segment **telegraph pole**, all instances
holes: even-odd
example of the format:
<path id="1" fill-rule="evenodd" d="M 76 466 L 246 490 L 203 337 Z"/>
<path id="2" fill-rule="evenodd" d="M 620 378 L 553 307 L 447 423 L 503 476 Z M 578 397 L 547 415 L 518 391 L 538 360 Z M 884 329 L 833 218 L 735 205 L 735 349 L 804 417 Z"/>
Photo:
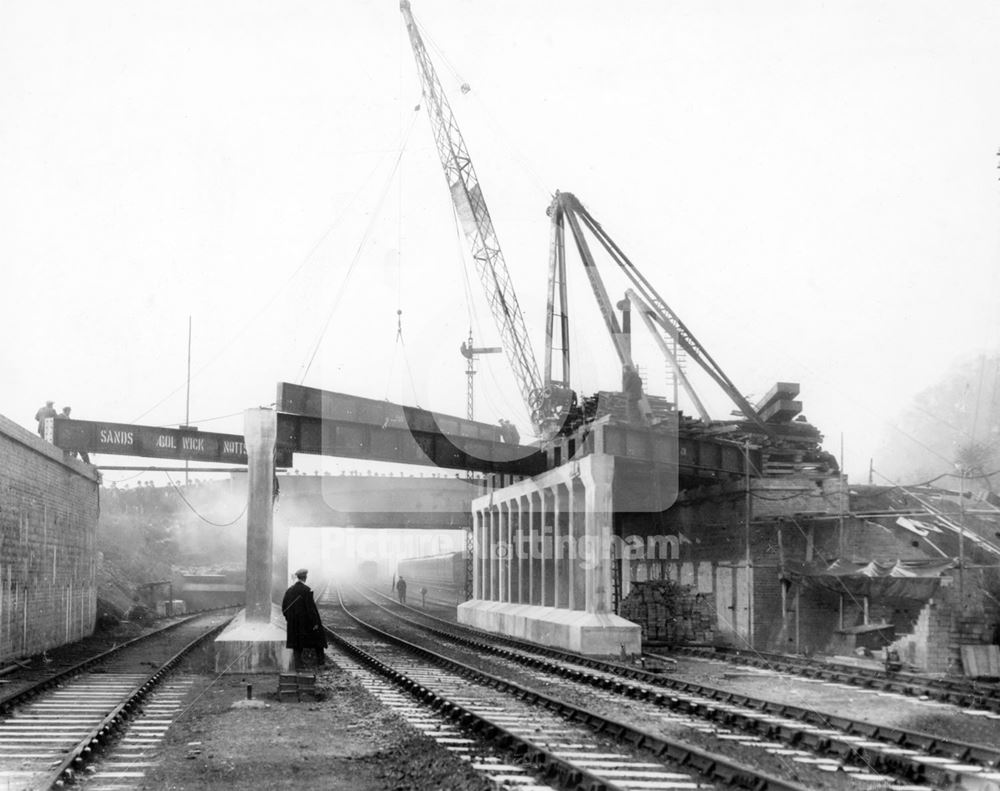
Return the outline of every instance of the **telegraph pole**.
<path id="1" fill-rule="evenodd" d="M 748 628 L 747 633 L 747 639 L 748 647 L 752 650 L 754 646 L 753 597 L 751 534 L 752 504 L 752 496 L 750 466 L 750 441 L 744 441 L 745 465 L 745 555 L 746 577 L 747 615 Z"/>
<path id="2" fill-rule="evenodd" d="M 190 422 L 190 395 L 191 373 L 191 357 L 192 335 L 192 318 L 190 314 L 189 317 L 187 355 L 186 397 L 185 423 L 184 427 L 187 428 Z M 185 471 L 184 482 L 186 487 L 189 482 L 188 478 L 189 466 L 189 462 L 185 459 Z"/>
<path id="3" fill-rule="evenodd" d="M 965 473 L 964 463 L 960 468 L 960 501 L 959 505 L 960 509 L 959 556 L 959 594 L 961 605 L 961 612 L 964 612 L 965 605 L 964 586 L 965 546 L 965 489 L 964 485 Z"/>

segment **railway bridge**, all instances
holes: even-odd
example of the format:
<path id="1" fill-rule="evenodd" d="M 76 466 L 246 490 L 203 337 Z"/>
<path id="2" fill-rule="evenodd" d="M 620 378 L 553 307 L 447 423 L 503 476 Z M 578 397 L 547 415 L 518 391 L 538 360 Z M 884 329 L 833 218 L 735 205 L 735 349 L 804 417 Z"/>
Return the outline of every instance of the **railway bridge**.
<path id="1" fill-rule="evenodd" d="M 615 598 L 629 582 L 613 565 L 613 538 L 656 530 L 680 491 L 709 486 L 739 485 L 755 471 L 779 468 L 783 459 L 720 436 L 676 426 L 676 419 L 658 428 L 629 424 L 608 411 L 536 447 L 505 443 L 496 426 L 377 400 L 279 383 L 275 409 L 246 410 L 244 435 L 213 434 L 192 428 L 170 429 L 52 418 L 46 437 L 69 455 L 79 452 L 246 464 L 247 474 L 247 622 L 260 625 L 249 632 L 278 648 L 281 619 L 273 611 L 274 589 L 285 584 L 287 528 L 327 526 L 469 529 L 474 537 L 474 600 L 460 609 L 460 617 L 484 628 L 511 628 L 507 610 L 515 610 L 521 634 L 571 647 L 602 652 L 625 644 L 638 651 L 638 628 L 615 615 Z M 298 452 L 435 467 L 437 477 L 281 476 L 277 531 L 275 521 L 276 470 L 289 467 Z M 517 558 L 496 548 L 536 544 L 539 536 L 557 550 L 537 557 Z M 802 466 L 801 452 L 785 466 Z M 586 548 L 587 557 L 575 557 L 574 548 Z M 787 389 L 777 393 L 783 404 Z"/>

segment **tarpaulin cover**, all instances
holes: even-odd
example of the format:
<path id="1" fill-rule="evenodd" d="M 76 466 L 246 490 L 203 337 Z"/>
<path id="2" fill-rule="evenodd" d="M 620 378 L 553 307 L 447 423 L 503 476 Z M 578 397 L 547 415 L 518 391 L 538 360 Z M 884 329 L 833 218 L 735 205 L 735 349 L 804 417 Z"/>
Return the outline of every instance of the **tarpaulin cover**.
<path id="1" fill-rule="evenodd" d="M 872 561 L 865 563 L 837 560 L 829 564 L 824 562 L 810 563 L 786 561 L 782 570 L 782 577 L 806 589 L 823 590 L 855 596 L 911 598 L 916 599 L 926 599 L 932 596 L 940 582 L 941 575 L 956 565 L 951 559 L 942 561 L 931 561 L 927 560 L 886 562 Z"/>

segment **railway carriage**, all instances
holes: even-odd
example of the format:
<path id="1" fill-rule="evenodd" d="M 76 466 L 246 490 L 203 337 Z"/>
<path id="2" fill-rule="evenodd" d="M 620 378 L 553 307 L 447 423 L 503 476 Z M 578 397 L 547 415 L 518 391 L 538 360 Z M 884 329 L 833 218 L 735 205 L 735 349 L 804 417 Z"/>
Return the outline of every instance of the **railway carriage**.
<path id="1" fill-rule="evenodd" d="M 427 602 L 440 605 L 455 606 L 466 600 L 465 589 L 466 567 L 465 552 L 458 551 L 437 555 L 420 557 L 401 560 L 398 565 L 397 576 L 401 576 L 407 581 L 407 595 L 409 604 L 419 606 L 421 599 L 421 589 L 427 587 Z"/>

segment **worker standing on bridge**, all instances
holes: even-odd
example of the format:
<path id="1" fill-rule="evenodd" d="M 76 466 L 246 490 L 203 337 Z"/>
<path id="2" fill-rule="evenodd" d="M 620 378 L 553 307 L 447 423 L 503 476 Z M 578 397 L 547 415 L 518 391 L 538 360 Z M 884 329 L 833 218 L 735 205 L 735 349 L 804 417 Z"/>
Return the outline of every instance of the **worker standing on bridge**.
<path id="1" fill-rule="evenodd" d="M 89 455 L 84 451 L 67 451 L 72 456 L 78 456 L 86 463 L 90 464 Z M 64 406 L 58 417 L 69 420 L 71 417 L 71 412 L 72 408 L 69 406 Z"/>
<path id="2" fill-rule="evenodd" d="M 303 568 L 294 572 L 297 580 L 285 593 L 282 602 L 282 612 L 286 620 L 286 647 L 293 650 L 293 666 L 296 671 L 305 669 L 303 659 L 303 651 L 307 648 L 315 649 L 318 667 L 325 666 L 324 650 L 327 644 L 326 637 L 312 590 L 305 583 L 309 571 Z"/>
<path id="3" fill-rule="evenodd" d="M 520 437 L 519 432 L 516 426 L 506 419 L 499 419 L 500 432 L 501 441 L 507 444 L 519 444 Z"/>
<path id="4" fill-rule="evenodd" d="M 38 423 L 38 435 L 44 437 L 45 432 L 45 419 L 57 417 L 57 413 L 54 407 L 54 401 L 46 401 L 45 405 L 37 410 L 35 418 Z"/>
<path id="5" fill-rule="evenodd" d="M 406 594 L 407 584 L 404 578 L 400 576 L 396 584 L 396 588 L 398 595 L 399 602 L 402 604 L 406 604 Z"/>

